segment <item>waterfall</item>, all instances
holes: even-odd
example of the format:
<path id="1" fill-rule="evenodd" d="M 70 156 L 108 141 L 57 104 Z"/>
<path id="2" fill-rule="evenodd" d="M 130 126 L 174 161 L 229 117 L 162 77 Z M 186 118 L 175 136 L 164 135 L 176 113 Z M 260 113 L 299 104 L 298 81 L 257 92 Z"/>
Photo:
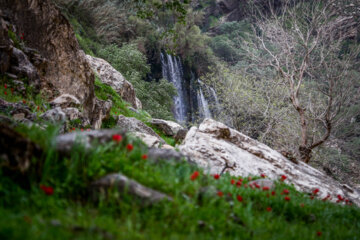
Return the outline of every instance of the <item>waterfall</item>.
<path id="1" fill-rule="evenodd" d="M 173 83 L 177 91 L 177 96 L 174 97 L 174 107 L 173 111 L 175 119 L 180 123 L 186 123 L 187 117 L 187 108 L 185 102 L 185 96 L 186 96 L 185 92 L 183 72 L 182 65 L 179 57 L 172 56 L 168 54 L 164 55 L 162 52 L 161 54 L 162 72 L 163 78 L 167 79 L 168 81 Z"/>
<path id="2" fill-rule="evenodd" d="M 199 85 L 198 96 L 198 103 L 199 108 L 200 116 L 204 118 L 211 118 L 212 116 L 209 108 L 209 104 L 205 97 L 203 93 L 202 88 L 203 84 L 206 88 L 207 87 L 199 78 L 198 80 Z"/>

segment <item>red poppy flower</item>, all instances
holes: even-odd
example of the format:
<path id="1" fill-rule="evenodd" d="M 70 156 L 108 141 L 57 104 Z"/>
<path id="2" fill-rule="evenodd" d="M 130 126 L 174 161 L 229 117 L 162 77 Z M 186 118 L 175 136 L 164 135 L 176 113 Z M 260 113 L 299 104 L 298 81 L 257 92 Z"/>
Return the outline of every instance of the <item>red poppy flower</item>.
<path id="1" fill-rule="evenodd" d="M 242 183 L 243 180 L 240 176 L 239 181 L 241 181 Z"/>
<path id="2" fill-rule="evenodd" d="M 343 201 L 344 199 L 341 195 L 337 195 L 337 197 L 339 201 Z"/>
<path id="3" fill-rule="evenodd" d="M 271 207 L 267 207 L 266 210 L 266 211 L 271 212 L 272 210 L 272 208 Z"/>
<path id="4" fill-rule="evenodd" d="M 82 133 L 83 131 L 85 130 L 81 128 Z"/>
<path id="5" fill-rule="evenodd" d="M 219 191 L 218 190 L 217 194 L 220 198 L 221 197 L 223 196 L 223 192 Z"/>
<path id="6" fill-rule="evenodd" d="M 249 186 L 246 184 L 244 184 L 244 188 L 247 188 Z"/>
<path id="7" fill-rule="evenodd" d="M 133 150 L 133 148 L 134 148 L 132 144 L 127 144 L 127 146 L 126 147 L 129 152 Z"/>
<path id="8" fill-rule="evenodd" d="M 121 141 L 122 141 L 122 136 L 118 134 L 116 134 L 112 136 L 112 140 L 118 143 Z"/>
<path id="9" fill-rule="evenodd" d="M 191 180 L 195 180 L 199 175 L 199 172 L 197 171 L 195 171 L 190 177 Z"/>
<path id="10" fill-rule="evenodd" d="M 236 185 L 239 187 L 243 186 L 242 185 L 242 183 L 239 179 L 239 181 L 237 181 Z"/>
<path id="11" fill-rule="evenodd" d="M 290 197 L 289 196 L 285 196 L 284 200 L 286 201 L 290 201 Z"/>
<path id="12" fill-rule="evenodd" d="M 233 179 L 231 179 L 231 183 L 232 185 L 235 184 L 235 180 Z"/>
<path id="13" fill-rule="evenodd" d="M 322 236 L 322 232 L 318 231 L 316 234 L 318 235 L 316 236 Z"/>
<path id="14" fill-rule="evenodd" d="M 315 195 L 319 192 L 319 189 L 317 187 L 313 192 L 314 196 Z"/>
<path id="15" fill-rule="evenodd" d="M 117 114 L 117 112 L 114 113 Z"/>
<path id="16" fill-rule="evenodd" d="M 37 111 L 41 110 L 40 109 L 39 105 L 38 107 L 37 105 Z"/>
<path id="17" fill-rule="evenodd" d="M 300 207 L 304 208 L 302 207 L 304 207 L 304 203 L 300 203 Z"/>
<path id="18" fill-rule="evenodd" d="M 214 180 L 215 178 L 216 180 L 220 178 L 220 175 L 218 174 L 214 174 L 213 178 L 214 176 Z"/>
<path id="19" fill-rule="evenodd" d="M 261 189 L 263 189 L 263 191 L 268 191 L 270 188 L 267 186 L 265 186 Z"/>
<path id="20" fill-rule="evenodd" d="M 144 160 L 145 160 L 149 157 L 145 154 L 143 154 L 141 158 Z"/>
<path id="21" fill-rule="evenodd" d="M 277 193 L 274 191 L 272 191 L 271 194 L 273 196 Z"/>
<path id="22" fill-rule="evenodd" d="M 4 95 L 7 95 L 7 93 L 8 92 L 4 91 Z"/>
<path id="23" fill-rule="evenodd" d="M 26 100 L 22 99 L 24 100 L 22 100 L 23 104 L 26 104 Z"/>
<path id="24" fill-rule="evenodd" d="M 14 90 L 15 89 L 11 88 L 11 92 L 13 95 Z"/>
<path id="25" fill-rule="evenodd" d="M 284 175 L 281 176 L 281 181 L 283 181 L 287 179 L 288 178 Z"/>
<path id="26" fill-rule="evenodd" d="M 265 174 L 261 174 L 262 179 L 263 178 L 266 178 L 266 175 Z"/>
<path id="27" fill-rule="evenodd" d="M 260 188 L 260 184 L 259 186 L 256 182 L 255 185 L 254 183 L 255 187 L 259 189 Z"/>
<path id="28" fill-rule="evenodd" d="M 4 88 L 7 89 L 7 84 L 4 84 Z"/>
<path id="29" fill-rule="evenodd" d="M 75 131 L 76 130 L 73 126 L 72 130 Z"/>
<path id="30" fill-rule="evenodd" d="M 243 197 L 239 195 L 237 195 L 237 199 L 240 203 L 241 202 L 243 201 Z"/>
<path id="31" fill-rule="evenodd" d="M 314 198 L 314 196 L 310 196 L 310 199 L 313 200 Z"/>
<path id="32" fill-rule="evenodd" d="M 284 189 L 282 193 L 282 194 L 286 194 L 285 195 L 289 194 L 289 190 L 285 189 Z"/>
<path id="33" fill-rule="evenodd" d="M 43 191 L 45 194 L 50 196 L 51 195 L 55 192 L 54 191 L 53 187 L 50 186 L 40 185 L 40 189 L 43 190 Z"/>
<path id="34" fill-rule="evenodd" d="M 91 129 L 87 129 L 87 131 L 91 131 Z"/>

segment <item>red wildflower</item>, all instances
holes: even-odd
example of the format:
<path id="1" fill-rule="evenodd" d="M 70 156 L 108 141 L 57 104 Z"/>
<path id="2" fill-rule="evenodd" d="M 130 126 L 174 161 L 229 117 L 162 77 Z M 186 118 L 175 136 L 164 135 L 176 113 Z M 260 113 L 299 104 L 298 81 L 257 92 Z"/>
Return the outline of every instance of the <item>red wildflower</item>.
<path id="1" fill-rule="evenodd" d="M 85 130 L 81 128 L 82 133 L 83 131 Z"/>
<path id="2" fill-rule="evenodd" d="M 304 207 L 304 203 L 300 203 L 300 207 L 304 208 L 302 207 Z"/>
<path id="3" fill-rule="evenodd" d="M 215 174 L 214 176 L 214 180 L 215 178 L 216 180 L 220 178 L 220 175 L 219 174 Z"/>
<path id="4" fill-rule="evenodd" d="M 289 196 L 285 196 L 284 200 L 286 201 L 290 201 L 290 197 Z"/>
<path id="5" fill-rule="evenodd" d="M 271 212 L 272 210 L 272 208 L 271 207 L 267 207 L 266 210 L 266 211 Z"/>
<path id="6" fill-rule="evenodd" d="M 15 89 L 11 88 L 11 92 L 13 95 L 14 90 Z"/>
<path id="7" fill-rule="evenodd" d="M 277 193 L 274 191 L 272 191 L 271 194 L 273 196 Z"/>
<path id="8" fill-rule="evenodd" d="M 267 186 L 265 186 L 261 189 L 263 189 L 263 191 L 268 191 L 270 188 Z"/>
<path id="9" fill-rule="evenodd" d="M 244 188 L 247 188 L 249 186 L 246 184 L 244 184 Z"/>
<path id="10" fill-rule="evenodd" d="M 237 195 L 237 199 L 240 203 L 241 202 L 243 201 L 243 197 L 239 195 Z"/>
<path id="11" fill-rule="evenodd" d="M 112 140 L 118 143 L 121 141 L 122 141 L 122 136 L 118 134 L 116 134 L 112 136 Z"/>
<path id="12" fill-rule="evenodd" d="M 23 104 L 26 104 L 26 100 L 22 99 L 24 100 L 22 100 Z"/>
<path id="13" fill-rule="evenodd" d="M 242 182 L 239 180 L 239 182 L 238 180 L 236 184 L 238 187 L 242 186 Z"/>
<path id="14" fill-rule="evenodd" d="M 219 191 L 218 190 L 217 194 L 220 198 L 221 197 L 223 196 L 223 192 Z"/>
<path id="15" fill-rule="evenodd" d="M 344 199 L 341 195 L 337 195 L 337 197 L 339 201 L 343 201 Z"/>
<path id="16" fill-rule="evenodd" d="M 288 178 L 284 175 L 281 176 L 281 181 L 283 181 L 287 179 Z"/>
<path id="17" fill-rule="evenodd" d="M 313 200 L 314 198 L 314 196 L 310 196 L 310 199 Z"/>
<path id="18" fill-rule="evenodd" d="M 262 179 L 263 178 L 266 178 L 266 175 L 265 174 L 261 174 Z"/>
<path id="19" fill-rule="evenodd" d="M 243 180 L 240 176 L 239 181 L 241 181 L 242 183 Z"/>
<path id="20" fill-rule="evenodd" d="M 252 179 L 252 177 L 250 175 L 248 178 L 248 181 L 251 181 Z"/>
<path id="21" fill-rule="evenodd" d="M 126 147 L 129 152 L 133 150 L 133 148 L 134 148 L 132 144 L 127 144 L 127 146 Z"/>
<path id="22" fill-rule="evenodd" d="M 190 177 L 191 180 L 195 180 L 199 175 L 199 172 L 197 171 L 195 171 Z"/>
<path id="23" fill-rule="evenodd" d="M 117 112 L 114 113 L 117 114 Z"/>
<path id="24" fill-rule="evenodd" d="M 232 196 L 232 193 L 230 193 L 226 194 L 230 197 Z"/>
<path id="25" fill-rule="evenodd" d="M 4 88 L 7 89 L 7 84 L 4 84 Z"/>
<path id="26" fill-rule="evenodd" d="M 37 111 L 41 110 L 40 109 L 39 105 L 38 107 L 37 105 Z"/>
<path id="27" fill-rule="evenodd" d="M 7 93 L 8 92 L 4 91 L 4 95 L 7 95 Z"/>
<path id="28" fill-rule="evenodd" d="M 319 189 L 317 187 L 313 192 L 314 196 L 315 195 L 319 192 Z"/>
<path id="29" fill-rule="evenodd" d="M 91 131 L 91 129 L 87 129 L 87 131 Z"/>
<path id="30" fill-rule="evenodd" d="M 72 130 L 75 131 L 76 130 L 73 126 Z"/>
<path id="31" fill-rule="evenodd" d="M 254 183 L 255 187 L 259 189 L 260 188 L 260 184 L 259 186 L 256 182 L 255 185 Z"/>
<path id="32" fill-rule="evenodd" d="M 284 189 L 282 193 L 283 194 L 288 195 L 289 194 L 289 190 L 285 189 Z"/>
<path id="33" fill-rule="evenodd" d="M 235 184 L 235 180 L 233 179 L 231 179 L 231 183 L 232 185 Z"/>
<path id="34" fill-rule="evenodd" d="M 43 191 L 45 194 L 50 196 L 51 195 L 55 192 L 54 191 L 53 187 L 50 186 L 40 185 L 40 189 L 43 190 Z"/>
<path id="35" fill-rule="evenodd" d="M 145 154 L 143 154 L 141 158 L 144 160 L 145 160 L 149 157 Z"/>
<path id="36" fill-rule="evenodd" d="M 318 235 L 316 236 L 322 236 L 322 232 L 318 231 L 316 234 Z"/>

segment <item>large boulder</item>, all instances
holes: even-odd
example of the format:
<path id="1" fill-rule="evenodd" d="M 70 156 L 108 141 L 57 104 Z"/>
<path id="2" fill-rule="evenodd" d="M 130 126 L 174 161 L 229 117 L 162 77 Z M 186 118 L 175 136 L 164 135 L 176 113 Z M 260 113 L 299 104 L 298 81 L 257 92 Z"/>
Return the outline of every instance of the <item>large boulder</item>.
<path id="1" fill-rule="evenodd" d="M 175 136 L 180 130 L 184 130 L 184 128 L 179 124 L 175 122 L 166 120 L 158 119 L 152 119 L 151 124 L 156 127 L 164 133 L 165 135 L 170 136 Z"/>
<path id="2" fill-rule="evenodd" d="M 165 142 L 153 129 L 152 129 L 139 120 L 135 118 L 131 117 L 126 117 L 122 115 L 118 116 L 117 126 L 120 128 L 125 130 L 129 132 L 136 133 L 137 136 L 141 138 L 142 135 L 144 135 L 146 138 L 150 138 L 146 135 L 149 135 L 157 139 L 156 144 L 153 140 L 145 141 L 144 142 L 152 143 L 154 142 L 151 147 L 154 146 L 158 146 L 166 143 Z M 142 134 L 138 134 L 140 133 L 144 133 Z"/>
<path id="3" fill-rule="evenodd" d="M 323 198 L 330 194 L 335 200 L 337 195 L 344 196 L 360 206 L 360 194 L 356 191 L 347 186 L 343 185 L 314 168 L 302 162 L 296 164 L 288 160 L 281 154 L 267 146 L 221 123 L 211 119 L 205 119 L 199 127 L 192 127 L 189 131 L 182 145 L 179 146 L 180 151 L 211 174 L 217 174 L 227 172 L 234 176 L 241 176 L 258 175 L 265 174 L 270 180 L 277 180 L 283 175 L 287 176 L 286 181 L 294 185 L 297 190 L 310 193 L 316 188 L 321 189 L 318 196 Z"/>
<path id="4" fill-rule="evenodd" d="M 70 24 L 51 0 L 1 0 L 0 28 L 0 55 L 5 58 L 1 62 L 1 72 L 13 71 L 26 74 L 35 78 L 39 77 L 41 88 L 51 98 L 65 93 L 73 95 L 78 99 L 83 107 L 85 116 L 89 116 L 94 109 L 95 102 L 94 87 L 94 75 L 84 53 L 80 49 L 73 30 Z M 20 45 L 15 49 L 14 42 L 10 40 L 7 33 L 10 30 L 15 33 L 19 39 L 22 38 Z M 35 74 L 33 66 L 38 71 Z M 9 66 L 9 57 L 11 65 Z"/>
<path id="5" fill-rule="evenodd" d="M 99 76 L 101 81 L 106 84 L 112 87 L 123 99 L 131 104 L 135 108 L 141 108 L 141 102 L 137 99 L 135 95 L 135 91 L 131 83 L 126 80 L 122 75 L 122 74 L 115 69 L 106 61 L 100 58 L 93 57 L 87 54 L 87 59 L 92 68 Z"/>

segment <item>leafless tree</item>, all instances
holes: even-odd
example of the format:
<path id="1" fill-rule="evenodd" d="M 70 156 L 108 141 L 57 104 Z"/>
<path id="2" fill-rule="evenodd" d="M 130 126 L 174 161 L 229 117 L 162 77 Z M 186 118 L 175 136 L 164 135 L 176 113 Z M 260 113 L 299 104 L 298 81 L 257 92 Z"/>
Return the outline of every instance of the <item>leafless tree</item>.
<path id="1" fill-rule="evenodd" d="M 355 10 L 360 9 L 358 0 L 344 5 L 339 4 L 339 0 L 300 1 L 284 0 L 281 10 L 274 10 L 269 3 L 270 16 L 263 16 L 262 11 L 257 13 L 258 18 L 254 27 L 254 35 L 249 36 L 243 47 L 246 51 L 250 61 L 258 67 L 269 67 L 275 71 L 277 75 L 267 80 L 281 79 L 288 91 L 289 102 L 295 110 L 299 119 L 300 138 L 297 151 L 301 160 L 308 163 L 312 156 L 313 149 L 323 144 L 329 138 L 334 127 L 346 117 L 347 113 L 345 107 L 358 96 L 352 94 L 352 82 L 354 78 L 352 74 L 352 62 L 359 52 L 356 47 L 346 49 L 344 43 L 355 37 L 357 33 L 355 12 L 344 11 L 350 7 Z"/>

